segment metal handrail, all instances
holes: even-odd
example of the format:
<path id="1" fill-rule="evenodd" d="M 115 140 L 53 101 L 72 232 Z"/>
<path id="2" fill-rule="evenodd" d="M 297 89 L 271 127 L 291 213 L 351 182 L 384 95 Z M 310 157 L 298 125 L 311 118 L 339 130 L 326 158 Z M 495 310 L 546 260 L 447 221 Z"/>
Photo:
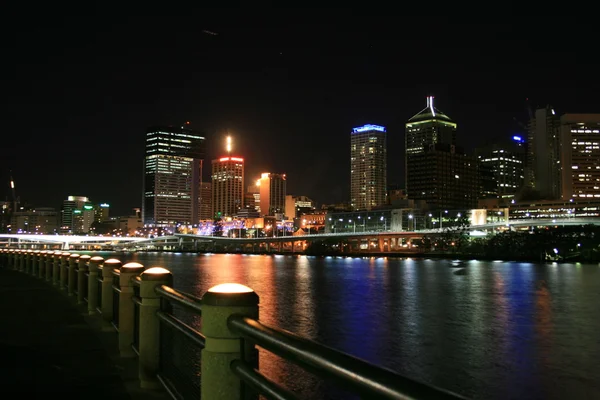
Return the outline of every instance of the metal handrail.
<path id="1" fill-rule="evenodd" d="M 231 364 L 231 368 L 236 375 L 255 390 L 263 395 L 268 399 L 273 400 L 295 400 L 299 399 L 295 394 L 279 385 L 263 375 L 260 372 L 241 360 L 234 360 Z"/>
<path id="2" fill-rule="evenodd" d="M 164 285 L 162 285 L 155 288 L 155 291 L 158 295 L 199 315 L 201 315 L 201 299 L 197 297 L 187 293 L 173 289 L 174 288 Z"/>
<path id="3" fill-rule="evenodd" d="M 439 399 L 464 399 L 460 395 L 406 378 L 387 369 L 376 366 L 365 361 L 320 344 L 287 331 L 266 326 L 259 321 L 240 315 L 231 315 L 228 320 L 228 327 L 263 348 L 309 371 L 324 377 L 329 378 L 351 388 L 370 399 L 411 399 L 416 398 Z"/>
<path id="4" fill-rule="evenodd" d="M 180 332 L 185 336 L 191 340 L 197 345 L 202 348 L 206 347 L 205 346 L 205 337 L 198 331 L 177 318 L 170 314 L 162 311 L 158 311 L 157 316 L 160 320 L 165 322 L 166 324 Z"/>

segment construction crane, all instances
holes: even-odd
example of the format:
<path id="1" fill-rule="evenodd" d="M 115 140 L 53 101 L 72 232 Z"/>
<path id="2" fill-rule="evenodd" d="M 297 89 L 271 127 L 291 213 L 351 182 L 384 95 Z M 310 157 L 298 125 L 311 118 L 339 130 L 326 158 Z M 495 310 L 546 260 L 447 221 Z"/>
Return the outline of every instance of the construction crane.
<path id="1" fill-rule="evenodd" d="M 12 175 L 12 171 L 10 171 L 10 185 L 12 193 L 13 207 L 13 213 L 17 211 L 17 206 L 18 200 L 17 200 L 15 187 L 14 180 Z"/>

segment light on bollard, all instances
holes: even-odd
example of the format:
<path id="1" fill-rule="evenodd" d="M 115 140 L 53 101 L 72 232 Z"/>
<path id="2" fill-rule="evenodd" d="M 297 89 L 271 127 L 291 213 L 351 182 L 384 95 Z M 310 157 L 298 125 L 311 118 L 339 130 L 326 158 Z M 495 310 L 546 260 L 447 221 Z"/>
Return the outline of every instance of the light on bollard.
<path id="1" fill-rule="evenodd" d="M 233 283 L 225 283 L 221 284 L 211 287 L 207 292 L 220 293 L 248 293 L 254 291 L 250 288 L 241 284 Z"/>

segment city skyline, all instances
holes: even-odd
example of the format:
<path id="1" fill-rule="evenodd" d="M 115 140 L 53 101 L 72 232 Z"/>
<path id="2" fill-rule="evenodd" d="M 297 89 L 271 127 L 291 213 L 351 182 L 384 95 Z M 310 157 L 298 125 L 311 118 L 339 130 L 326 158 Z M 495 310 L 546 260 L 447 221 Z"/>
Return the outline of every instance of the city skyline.
<path id="1" fill-rule="evenodd" d="M 433 18 L 431 30 L 423 32 L 413 21 L 398 28 L 392 18 L 378 17 L 379 24 L 364 26 L 358 17 L 338 18 L 329 21 L 267 21 L 251 24 L 233 16 L 229 22 L 200 18 L 193 26 L 165 17 L 160 35 L 156 32 L 134 33 L 159 19 L 139 17 L 107 22 L 105 26 L 85 26 L 74 20 L 53 28 L 42 21 L 30 26 L 43 37 L 34 43 L 22 36 L 8 48 L 16 73 L 6 80 L 9 134 L 3 138 L 8 154 L 0 163 L 1 196 L 10 200 L 9 173 L 12 169 L 18 197 L 36 206 L 58 206 L 66 195 L 85 195 L 96 201 L 110 203 L 116 214 L 126 214 L 140 205 L 143 147 L 139 146 L 148 125 L 177 125 L 189 120 L 193 128 L 206 133 L 208 147 L 205 162 L 222 155 L 222 139 L 228 134 L 234 138 L 239 153 L 246 161 L 249 181 L 267 171 L 282 171 L 288 175 L 288 193 L 308 196 L 323 204 L 350 200 L 348 146 L 348 130 L 366 124 L 383 125 L 388 131 L 388 184 L 404 185 L 404 123 L 421 108 L 426 96 L 435 96 L 436 104 L 458 123 L 457 140 L 468 151 L 496 137 L 522 133 L 512 119 L 526 120 L 526 97 L 533 108 L 551 103 L 559 113 L 584 113 L 600 111 L 594 88 L 594 62 L 572 65 L 567 57 L 587 47 L 586 25 L 579 26 L 577 35 L 568 31 L 551 43 L 534 41 L 537 25 L 533 21 L 517 20 L 503 24 L 464 24 Z M 445 42 L 430 61 L 411 53 L 411 40 L 402 37 L 418 29 L 419 49 L 425 44 L 435 44 L 442 36 Z M 89 42 L 72 35 L 73 27 L 94 37 Z M 485 48 L 470 39 L 475 31 L 480 40 L 489 39 Z M 177 54 L 188 54 L 184 62 L 166 62 Z M 550 51 L 556 63 L 543 62 Z M 218 35 L 205 35 L 203 28 Z"/>

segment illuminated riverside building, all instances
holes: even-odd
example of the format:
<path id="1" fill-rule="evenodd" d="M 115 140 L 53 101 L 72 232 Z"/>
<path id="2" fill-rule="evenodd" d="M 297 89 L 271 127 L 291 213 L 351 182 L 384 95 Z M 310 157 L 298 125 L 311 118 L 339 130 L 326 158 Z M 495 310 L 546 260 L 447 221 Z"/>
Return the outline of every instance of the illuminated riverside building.
<path id="1" fill-rule="evenodd" d="M 268 173 L 262 173 L 260 179 L 257 183 L 259 184 L 260 204 L 260 214 L 263 216 L 272 216 L 281 215 L 281 220 L 286 210 L 286 174 Z"/>
<path id="2" fill-rule="evenodd" d="M 547 106 L 536 110 L 534 116 L 529 123 L 528 150 L 528 166 L 529 176 L 526 177 L 526 184 L 532 187 L 539 192 L 542 197 L 548 199 L 559 199 L 561 196 L 561 185 L 562 165 L 560 160 L 561 156 L 561 147 L 560 118 L 551 106 Z"/>
<path id="3" fill-rule="evenodd" d="M 106 203 L 102 203 L 94 206 L 94 222 L 101 223 L 105 221 L 109 220 L 109 215 L 110 205 Z"/>
<path id="4" fill-rule="evenodd" d="M 561 163 L 563 167 L 561 170 L 562 200 L 568 200 L 572 198 L 576 201 L 593 198 L 600 201 L 600 114 L 565 114 L 560 117 L 561 129 Z"/>
<path id="5" fill-rule="evenodd" d="M 236 215 L 243 206 L 244 202 L 244 158 L 236 157 L 227 156 L 212 161 L 212 218 L 232 217 Z"/>
<path id="6" fill-rule="evenodd" d="M 386 204 L 387 174 L 387 160 L 386 129 L 382 126 L 368 124 L 353 129 L 351 133 L 351 207 L 355 210 L 369 210 Z"/>
<path id="7" fill-rule="evenodd" d="M 213 217 L 212 210 L 212 184 L 209 182 L 202 182 L 200 185 L 199 215 L 199 219 L 202 221 L 214 218 Z"/>
<path id="8" fill-rule="evenodd" d="M 494 144 L 477 150 L 477 158 L 483 170 L 487 168 L 493 173 L 494 188 L 489 191 L 502 198 L 512 198 L 523 185 L 524 181 L 524 158 L 523 147 L 519 146 L 520 142 L 517 142 L 509 144 L 503 145 Z"/>
<path id="9" fill-rule="evenodd" d="M 91 206 L 91 219 L 93 220 L 86 224 L 89 232 L 89 226 L 93 221 L 94 216 L 93 207 L 87 197 L 83 196 L 69 196 L 65 201 L 64 199 L 61 214 L 61 225 L 59 230 L 61 234 L 73 234 L 75 231 L 80 232 L 84 229 L 84 223 L 80 220 L 85 216 L 85 221 L 89 220 L 89 209 Z M 75 221 L 76 218 L 78 227 L 74 229 Z"/>
<path id="10" fill-rule="evenodd" d="M 600 217 L 600 199 L 591 198 L 590 199 L 566 200 L 545 200 L 515 203 L 517 204 L 511 204 L 509 210 L 510 220 L 545 218 L 559 219 L 570 218 L 596 218 Z"/>
<path id="11" fill-rule="evenodd" d="M 199 220 L 199 206 L 202 160 L 204 156 L 204 146 L 205 138 L 198 132 L 190 129 L 189 122 L 180 127 L 166 126 L 151 127 L 147 130 L 145 142 L 144 179 L 142 218 L 144 225 L 161 227 L 172 226 L 179 224 L 197 224 Z"/>
<path id="12" fill-rule="evenodd" d="M 449 117 L 434 106 L 432 97 L 428 97 L 426 107 L 407 121 L 405 135 L 406 153 L 405 157 L 406 167 L 406 185 L 408 199 L 419 201 L 425 201 L 429 210 L 454 209 L 470 209 L 476 206 L 480 190 L 480 185 L 478 171 L 478 164 L 476 158 L 465 154 L 461 149 L 456 146 L 456 133 L 457 125 Z"/>

